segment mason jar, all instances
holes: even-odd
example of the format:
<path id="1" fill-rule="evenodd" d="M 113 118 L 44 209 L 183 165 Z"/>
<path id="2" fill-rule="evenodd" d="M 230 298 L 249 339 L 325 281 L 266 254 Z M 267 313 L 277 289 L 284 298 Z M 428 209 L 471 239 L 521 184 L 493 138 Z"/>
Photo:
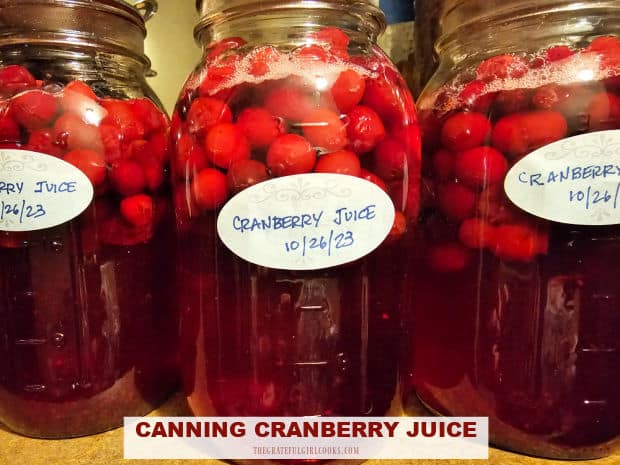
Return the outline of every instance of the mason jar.
<path id="1" fill-rule="evenodd" d="M 199 2 L 201 18 L 194 35 L 205 50 L 202 60 L 188 79 L 172 117 L 173 161 L 171 165 L 179 245 L 177 277 L 182 315 L 181 354 L 184 391 L 196 415 L 249 416 L 272 415 L 385 415 L 395 395 L 401 309 L 404 301 L 406 248 L 418 210 L 420 156 L 419 135 L 413 100 L 396 68 L 374 42 L 385 25 L 383 14 L 369 2 L 319 1 L 262 2 L 247 0 Z"/>
<path id="2" fill-rule="evenodd" d="M 443 34 L 436 45 L 441 65 L 418 100 L 424 144 L 423 199 L 412 267 L 414 301 L 411 331 L 411 364 L 406 367 L 405 400 L 411 405 L 416 395 L 433 410 L 444 415 L 489 416 L 491 441 L 501 447 L 539 456 L 570 459 L 602 457 L 616 450 L 620 433 L 620 310 L 618 278 L 620 274 L 620 157 L 620 4 L 612 1 L 578 2 L 551 0 L 469 1 L 449 0 L 441 19 Z"/>
<path id="3" fill-rule="evenodd" d="M 144 79 L 151 66 L 143 51 L 145 28 L 143 15 L 156 7 L 155 2 L 140 2 L 141 11 L 121 1 L 41 0 L 18 2 L 1 0 L 0 11 L 0 421 L 17 433 L 37 437 L 56 438 L 91 434 L 122 425 L 123 416 L 142 416 L 162 402 L 175 386 L 175 316 L 168 295 L 173 278 L 174 224 L 168 190 L 168 145 L 169 121 Z"/>

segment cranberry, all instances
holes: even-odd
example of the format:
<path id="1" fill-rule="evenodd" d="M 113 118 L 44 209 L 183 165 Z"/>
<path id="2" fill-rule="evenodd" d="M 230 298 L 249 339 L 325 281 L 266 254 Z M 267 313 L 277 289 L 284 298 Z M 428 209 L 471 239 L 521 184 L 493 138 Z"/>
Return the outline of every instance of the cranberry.
<path id="1" fill-rule="evenodd" d="M 366 83 L 366 89 L 362 100 L 363 104 L 370 107 L 378 113 L 384 121 L 392 122 L 397 120 L 403 115 L 403 106 L 395 89 L 395 85 L 384 79 L 369 79 Z"/>
<path id="2" fill-rule="evenodd" d="M 566 87 L 555 84 L 548 84 L 537 89 L 532 98 L 532 103 L 537 109 L 548 110 L 557 109 L 558 105 L 566 101 L 571 95 L 570 91 Z"/>
<path id="3" fill-rule="evenodd" d="M 199 87 L 198 92 L 200 96 L 211 96 L 215 90 L 227 81 L 234 75 L 237 64 L 241 58 L 236 55 L 230 55 L 220 59 L 217 64 L 211 64 L 207 69 L 204 77 Z"/>
<path id="4" fill-rule="evenodd" d="M 124 198 L 121 202 L 120 207 L 121 214 L 126 221 L 135 226 L 142 227 L 152 224 L 154 216 L 153 198 L 145 194 L 138 194 Z"/>
<path id="5" fill-rule="evenodd" d="M 440 149 L 432 155 L 432 162 L 433 172 L 436 177 L 441 180 L 445 180 L 453 177 L 454 173 L 455 158 L 455 154 L 448 150 L 444 149 Z"/>
<path id="6" fill-rule="evenodd" d="M 115 216 L 101 222 L 100 221 L 99 234 L 102 242 L 113 245 L 124 246 L 130 246 L 147 242 L 153 237 L 153 228 L 149 225 L 142 227 L 138 227 L 129 223 L 118 216 Z"/>
<path id="7" fill-rule="evenodd" d="M 78 80 L 74 80 L 66 84 L 63 91 L 64 94 L 78 94 L 91 100 L 96 101 L 99 99 L 90 86 L 83 82 Z"/>
<path id="8" fill-rule="evenodd" d="M 147 149 L 150 153 L 150 157 L 157 160 L 162 163 L 168 161 L 169 155 L 169 138 L 166 132 L 158 132 L 152 133 L 147 141 Z"/>
<path id="9" fill-rule="evenodd" d="M 454 182 L 442 183 L 438 188 L 438 196 L 439 208 L 446 218 L 456 221 L 460 221 L 472 215 L 476 205 L 476 195 L 472 190 L 462 184 Z"/>
<path id="10" fill-rule="evenodd" d="M 494 109 L 500 114 L 514 113 L 527 110 L 529 106 L 531 97 L 531 91 L 526 89 L 517 89 L 513 90 L 502 91 L 498 92 L 494 101 Z"/>
<path id="11" fill-rule="evenodd" d="M 193 139 L 189 134 L 183 134 L 176 143 L 176 162 L 175 167 L 178 175 L 187 179 L 191 179 L 195 174 L 208 166 L 207 156 L 204 151 Z"/>
<path id="12" fill-rule="evenodd" d="M 378 145 L 374 152 L 373 160 L 375 173 L 386 181 L 391 181 L 398 180 L 403 178 L 408 160 L 408 154 L 404 145 L 399 141 L 393 138 L 387 138 Z"/>
<path id="13" fill-rule="evenodd" d="M 136 117 L 144 125 L 146 136 L 156 131 L 163 131 L 167 126 L 167 119 L 164 113 L 158 109 L 154 103 L 150 100 L 145 98 L 131 100 L 131 107 Z"/>
<path id="14" fill-rule="evenodd" d="M 251 157 L 249 144 L 241 129 L 237 126 L 229 123 L 219 123 L 210 129 L 205 139 L 205 152 L 209 161 L 219 167 L 227 169 L 233 162 Z"/>
<path id="15" fill-rule="evenodd" d="M 386 241 L 391 242 L 396 240 L 406 233 L 407 229 L 407 220 L 404 214 L 400 211 L 396 211 L 393 224 L 391 229 L 386 240 Z"/>
<path id="16" fill-rule="evenodd" d="M 591 100 L 587 108 L 587 120 L 589 124 L 589 128 L 594 131 L 599 130 L 620 129 L 620 97 L 614 94 L 602 92 L 595 95 Z"/>
<path id="17" fill-rule="evenodd" d="M 447 119 L 442 128 L 441 135 L 441 142 L 447 148 L 454 151 L 460 151 L 483 145 L 490 136 L 491 128 L 491 123 L 485 115 L 475 112 L 458 112 Z"/>
<path id="18" fill-rule="evenodd" d="M 198 173 L 194 178 L 192 185 L 192 190 L 194 194 L 197 205 L 204 210 L 213 210 L 223 205 L 228 196 L 227 183 L 226 176 L 218 170 L 213 168 L 206 168 Z"/>
<path id="19" fill-rule="evenodd" d="M 308 141 L 320 150 L 329 151 L 336 151 L 345 147 L 347 143 L 347 130 L 339 115 L 328 109 L 320 108 L 312 111 L 303 119 L 303 132 Z"/>
<path id="20" fill-rule="evenodd" d="M 6 114 L 4 114 L 0 119 L 0 142 L 16 142 L 20 140 L 20 130 L 18 125 L 12 117 Z"/>
<path id="21" fill-rule="evenodd" d="M 361 100 L 365 91 L 365 79 L 360 74 L 353 70 L 345 70 L 340 74 L 338 78 L 334 83 L 331 89 L 331 94 L 337 107 L 343 113 L 349 113 Z"/>
<path id="22" fill-rule="evenodd" d="M 315 44 L 311 44 L 309 45 L 304 45 L 293 50 L 293 56 L 298 59 L 303 60 L 309 61 L 328 62 L 333 62 L 334 58 L 327 50 L 320 46 Z"/>
<path id="23" fill-rule="evenodd" d="M 99 131 L 105 155 L 105 158 L 108 163 L 112 163 L 117 161 L 122 158 L 123 154 L 122 149 L 122 135 L 120 129 L 110 124 L 101 124 L 99 127 Z"/>
<path id="24" fill-rule="evenodd" d="M 227 174 L 227 185 L 230 192 L 235 194 L 251 186 L 264 181 L 268 179 L 267 167 L 262 163 L 256 160 L 247 159 L 245 160 L 240 160 L 232 164 Z"/>
<path id="25" fill-rule="evenodd" d="M 267 165 L 271 173 L 275 176 L 282 176 L 307 173 L 313 170 L 316 160 L 316 152 L 310 143 L 304 137 L 294 134 L 285 134 L 277 138 L 271 145 L 267 153 Z"/>
<path id="26" fill-rule="evenodd" d="M 230 37 L 217 42 L 210 45 L 208 49 L 206 50 L 205 55 L 208 60 L 213 60 L 217 58 L 222 54 L 227 51 L 236 49 L 244 45 L 246 42 L 243 38 L 239 37 Z"/>
<path id="27" fill-rule="evenodd" d="M 362 168 L 360 172 L 359 177 L 368 181 L 376 185 L 380 188 L 386 192 L 387 192 L 388 189 L 386 183 L 379 177 L 373 173 L 367 170 Z"/>
<path id="28" fill-rule="evenodd" d="M 68 150 L 85 149 L 92 150 L 103 153 L 104 147 L 100 130 L 95 126 L 90 125 L 85 122 L 78 116 L 72 113 L 64 113 L 55 122 L 53 128 L 53 134 L 56 143 Z"/>
<path id="29" fill-rule="evenodd" d="M 311 35 L 312 38 L 318 41 L 327 43 L 332 49 L 346 50 L 349 44 L 350 39 L 347 34 L 340 29 L 335 27 L 325 27 Z"/>
<path id="30" fill-rule="evenodd" d="M 314 171 L 321 173 L 334 173 L 354 176 L 358 177 L 361 173 L 361 165 L 358 156 L 353 152 L 345 150 L 342 150 L 324 155 L 318 158 Z"/>
<path id="31" fill-rule="evenodd" d="M 58 157 L 60 157 L 64 152 L 55 142 L 52 132 L 48 129 L 39 129 L 41 130 L 36 130 L 30 133 L 25 149 L 47 154 Z"/>
<path id="32" fill-rule="evenodd" d="M 483 219 L 477 218 L 470 218 L 464 220 L 461 224 L 459 230 L 459 241 L 467 247 L 476 249 L 481 248 L 491 247 L 494 245 L 495 237 L 495 227 Z"/>
<path id="33" fill-rule="evenodd" d="M 284 86 L 273 90 L 266 96 L 264 104 L 266 109 L 272 114 L 278 117 L 297 122 L 301 121 L 316 107 L 311 98 L 303 92 L 297 89 Z"/>
<path id="34" fill-rule="evenodd" d="M 561 113 L 553 111 L 535 111 L 526 113 L 519 113 L 506 116 L 497 121 L 492 131 L 492 145 L 508 156 L 522 156 L 531 151 L 566 137 L 568 129 L 567 121 Z"/>
<path id="35" fill-rule="evenodd" d="M 103 124 L 112 124 L 120 130 L 124 140 L 142 139 L 145 135 L 145 128 L 143 123 L 137 118 L 132 109 L 130 102 L 110 99 L 108 100 L 103 100 L 99 103 L 107 110 L 107 115 L 102 121 Z"/>
<path id="36" fill-rule="evenodd" d="M 8 97 L 26 89 L 36 87 L 36 83 L 35 79 L 26 68 L 18 65 L 7 65 L 9 66 L 0 67 L 0 96 Z"/>
<path id="37" fill-rule="evenodd" d="M 482 62 L 476 69 L 477 78 L 484 81 L 491 81 L 495 79 L 518 78 L 524 76 L 528 69 L 527 64 L 523 58 L 512 55 L 497 55 Z"/>
<path id="38" fill-rule="evenodd" d="M 611 50 L 620 50 L 620 39 L 615 36 L 602 36 L 594 39 L 586 49 L 586 51 L 596 51 L 601 52 Z"/>
<path id="39" fill-rule="evenodd" d="M 206 135 L 207 131 L 219 123 L 232 123 L 232 113 L 228 105 L 222 101 L 218 99 L 207 97 L 200 97 L 193 101 L 186 118 L 189 132 L 201 136 Z"/>
<path id="40" fill-rule="evenodd" d="M 82 171 L 89 179 L 95 187 L 101 186 L 106 179 L 107 172 L 105 159 L 102 153 L 96 151 L 85 149 L 72 150 L 64 156 L 64 161 L 72 164 Z"/>
<path id="41" fill-rule="evenodd" d="M 377 144 L 385 138 L 385 129 L 382 121 L 378 114 L 370 108 L 365 106 L 360 105 L 355 107 L 349 112 L 348 117 L 347 133 L 350 148 L 357 153 L 361 154 L 369 152 L 375 148 Z"/>
<path id="42" fill-rule="evenodd" d="M 280 135 L 286 132 L 281 120 L 273 116 L 270 112 L 263 108 L 255 107 L 251 107 L 243 110 L 239 115 L 237 119 L 237 124 L 241 129 L 252 147 L 261 148 L 266 148 Z"/>
<path id="43" fill-rule="evenodd" d="M 151 160 L 147 161 L 143 161 L 141 164 L 144 174 L 146 185 L 149 191 L 154 192 L 162 186 L 164 182 L 165 178 L 164 166 L 156 160 Z"/>
<path id="44" fill-rule="evenodd" d="M 110 179 L 116 191 L 125 196 L 130 196 L 141 192 L 146 187 L 146 181 L 144 173 L 141 166 L 138 162 L 131 160 L 122 160 L 113 166 L 110 172 Z"/>
<path id="45" fill-rule="evenodd" d="M 488 185 L 499 183 L 502 181 L 508 169 L 508 164 L 502 153 L 491 147 L 487 147 L 483 146 L 470 149 L 460 153 L 456 156 L 455 165 L 455 173 L 457 178 L 467 185 L 473 188 L 478 189 Z"/>
<path id="46" fill-rule="evenodd" d="M 52 95 L 40 90 L 32 90 L 14 97 L 11 104 L 11 110 L 13 118 L 24 127 L 30 130 L 40 129 L 49 125 L 58 111 L 58 103 L 56 98 Z"/>
<path id="47" fill-rule="evenodd" d="M 59 98 L 60 106 L 64 112 L 71 112 L 85 119 L 89 123 L 98 126 L 107 113 L 106 111 L 98 102 L 97 97 L 89 86 L 80 81 L 73 81 L 66 85 Z"/>
<path id="48" fill-rule="evenodd" d="M 481 80 L 474 80 L 465 85 L 459 94 L 459 99 L 463 104 L 464 106 L 473 111 L 482 112 L 487 112 L 493 103 L 497 95 L 497 93 L 486 92 L 487 84 Z"/>
<path id="49" fill-rule="evenodd" d="M 538 241 L 536 231 L 528 226 L 516 224 L 501 225 L 496 228 L 494 252 L 499 258 L 512 261 L 530 261 L 536 256 L 538 247 Z"/>
<path id="50" fill-rule="evenodd" d="M 567 58 L 573 55 L 574 51 L 570 47 L 566 46 L 553 46 L 546 50 L 544 55 L 546 61 L 551 62 L 559 61 Z"/>
<path id="51" fill-rule="evenodd" d="M 270 65 L 280 60 L 281 56 L 280 52 L 274 46 L 264 46 L 255 49 L 250 55 L 250 62 L 249 73 L 254 76 L 262 76 L 268 73 L 270 69 Z"/>
<path id="52" fill-rule="evenodd" d="M 469 251 L 464 247 L 456 243 L 446 243 L 448 244 L 437 245 L 430 248 L 427 255 L 427 261 L 431 269 L 440 272 L 457 272 L 463 270 L 466 266 L 470 256 Z"/>

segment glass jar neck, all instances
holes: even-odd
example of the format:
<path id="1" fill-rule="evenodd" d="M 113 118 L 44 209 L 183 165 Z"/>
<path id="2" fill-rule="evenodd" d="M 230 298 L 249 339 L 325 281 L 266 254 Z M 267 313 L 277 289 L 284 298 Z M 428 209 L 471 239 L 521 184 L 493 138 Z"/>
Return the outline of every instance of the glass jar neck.
<path id="1" fill-rule="evenodd" d="M 130 60 L 141 62 L 146 69 L 150 64 L 144 53 L 144 41 L 146 34 L 144 20 L 138 10 L 119 0 L 99 0 L 95 2 L 91 0 L 32 0 L 16 2 L 9 0 L 0 0 L 0 47 L 25 46 L 31 47 L 52 48 L 74 50 L 77 55 L 100 53 L 126 57 Z"/>
<path id="2" fill-rule="evenodd" d="M 435 47 L 441 57 L 455 63 L 468 59 L 476 60 L 503 53 L 536 51 L 551 44 L 576 46 L 592 37 L 611 34 L 620 35 L 620 3 L 616 0 L 606 0 L 579 2 L 564 0 L 447 0 L 440 21 L 442 33 Z"/>
<path id="3" fill-rule="evenodd" d="M 199 5 L 203 17 L 195 29 L 196 40 L 204 47 L 211 43 L 231 36 L 240 36 L 250 43 L 267 43 L 275 45 L 283 44 L 297 46 L 308 42 L 309 35 L 327 26 L 336 27 L 346 32 L 354 43 L 376 42 L 377 37 L 385 28 L 385 19 L 381 11 L 369 2 L 361 1 L 328 0 L 316 1 L 280 1 L 217 0 L 209 3 L 203 2 Z"/>

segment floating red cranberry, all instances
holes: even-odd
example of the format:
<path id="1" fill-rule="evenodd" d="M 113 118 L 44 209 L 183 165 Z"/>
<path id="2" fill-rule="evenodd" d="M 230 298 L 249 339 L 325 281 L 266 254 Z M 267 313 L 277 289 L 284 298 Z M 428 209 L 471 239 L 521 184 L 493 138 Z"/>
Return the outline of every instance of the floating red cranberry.
<path id="1" fill-rule="evenodd" d="M 4 114 L 0 119 L 0 142 L 16 142 L 20 140 L 20 130 L 18 125 L 13 118 L 6 114 Z"/>
<path id="2" fill-rule="evenodd" d="M 490 136 L 491 130 L 491 123 L 485 115 L 475 112 L 458 112 L 447 119 L 442 128 L 441 135 L 441 141 L 445 148 L 455 151 L 460 151 L 483 145 Z"/>
<path id="3" fill-rule="evenodd" d="M 495 241 L 494 252 L 500 259 L 519 261 L 530 261 L 536 256 L 538 247 L 538 241 L 536 231 L 528 226 L 515 224 L 507 224 L 498 226 L 495 233 Z"/>
<path id="4" fill-rule="evenodd" d="M 233 163 L 227 173 L 227 185 L 230 192 L 235 194 L 251 186 L 264 181 L 268 179 L 267 167 L 259 161 L 250 159 L 240 160 Z"/>
<path id="5" fill-rule="evenodd" d="M 316 160 L 316 152 L 310 143 L 304 138 L 295 134 L 286 134 L 277 138 L 270 146 L 267 155 L 267 165 L 271 173 L 275 176 L 283 176 L 310 172 L 314 168 Z"/>
<path id="6" fill-rule="evenodd" d="M 204 151 L 193 139 L 191 135 L 187 134 L 183 134 L 176 143 L 176 162 L 175 167 L 178 175 L 187 179 L 191 179 L 195 174 L 208 166 L 207 156 Z"/>
<path id="7" fill-rule="evenodd" d="M 213 168 L 206 168 L 198 173 L 194 178 L 192 185 L 192 191 L 194 194 L 197 205 L 204 210 L 213 210 L 222 206 L 228 197 L 228 193 L 226 176 L 218 170 Z"/>
<path id="8" fill-rule="evenodd" d="M 594 95 L 589 104 L 587 110 L 587 119 L 590 130 L 594 131 L 599 130 L 620 129 L 620 97 L 612 93 L 603 92 Z"/>
<path id="9" fill-rule="evenodd" d="M 47 129 L 39 129 L 41 130 L 36 130 L 30 133 L 25 149 L 58 157 L 62 156 L 64 152 L 56 143 L 51 130 Z"/>
<path id="10" fill-rule="evenodd" d="M 311 111 L 303 120 L 303 133 L 310 143 L 320 150 L 329 151 L 336 151 L 344 148 L 347 144 L 347 130 L 345 125 L 338 114 L 328 109 L 322 108 Z"/>
<path id="11" fill-rule="evenodd" d="M 85 149 L 92 150 L 103 153 L 105 149 L 102 141 L 100 129 L 83 121 L 78 115 L 71 113 L 64 113 L 55 122 L 53 128 L 53 135 L 56 143 L 67 150 Z"/>
<path id="12" fill-rule="evenodd" d="M 477 67 L 476 72 L 478 79 L 485 81 L 491 81 L 495 79 L 518 78 L 523 76 L 527 73 L 528 67 L 526 62 L 523 58 L 512 55 L 499 55 L 489 58 L 484 61 Z"/>
<path id="13" fill-rule="evenodd" d="M 379 177 L 370 171 L 367 170 L 362 168 L 360 172 L 359 177 L 368 181 L 376 185 L 383 190 L 387 192 L 388 189 L 386 183 Z"/>
<path id="14" fill-rule="evenodd" d="M 439 208 L 446 218 L 456 221 L 460 221 L 472 215 L 476 205 L 476 195 L 472 190 L 462 184 L 454 182 L 448 182 L 440 185 L 438 189 L 438 198 Z"/>
<path id="15" fill-rule="evenodd" d="M 187 115 L 187 123 L 190 133 L 203 136 L 214 126 L 219 123 L 232 123 L 232 114 L 230 109 L 226 103 L 218 99 L 207 97 L 202 97 L 193 101 Z"/>
<path id="16" fill-rule="evenodd" d="M 110 179 L 116 191 L 125 196 L 130 196 L 141 192 L 146 187 L 146 180 L 141 166 L 138 162 L 131 160 L 122 160 L 113 166 L 110 172 Z"/>
<path id="17" fill-rule="evenodd" d="M 9 66 L 0 67 L 0 96 L 5 97 L 11 96 L 21 91 L 31 88 L 36 87 L 36 83 L 35 79 L 26 68 L 18 65 L 7 65 Z"/>
<path id="18" fill-rule="evenodd" d="M 444 149 L 441 149 L 434 153 L 432 157 L 432 161 L 433 173 L 437 179 L 444 180 L 451 178 L 454 174 L 455 154 L 448 150 Z"/>
<path id="19" fill-rule="evenodd" d="M 554 111 L 534 111 L 509 115 L 502 118 L 495 124 L 492 134 L 492 142 L 494 147 L 509 156 L 521 156 L 545 145 L 561 139 L 566 136 L 568 129 L 567 121 L 561 113 Z"/>
<path id="20" fill-rule="evenodd" d="M 266 109 L 275 116 L 280 117 L 295 122 L 302 121 L 316 106 L 310 97 L 300 90 L 290 87 L 284 86 L 273 90 L 266 96 L 264 104 Z"/>
<path id="21" fill-rule="evenodd" d="M 344 70 L 339 76 L 331 88 L 331 94 L 338 109 L 343 113 L 349 113 L 361 100 L 365 91 L 365 78 L 353 70 Z"/>
<path id="22" fill-rule="evenodd" d="M 152 224 L 154 216 L 153 198 L 145 194 L 139 194 L 124 198 L 121 202 L 120 209 L 123 218 L 131 224 L 138 227 L 143 227 Z"/>
<path id="23" fill-rule="evenodd" d="M 378 145 L 373 154 L 374 169 L 375 173 L 386 181 L 392 181 L 402 179 L 405 172 L 408 160 L 408 153 L 404 145 L 399 141 L 393 138 L 387 138 Z"/>
<path id="24" fill-rule="evenodd" d="M 250 149 L 248 141 L 242 131 L 238 126 L 228 123 L 219 123 L 210 129 L 205 139 L 205 152 L 209 161 L 219 167 L 227 169 L 233 163 L 239 160 L 245 159 L 250 157 Z"/>
<path id="25" fill-rule="evenodd" d="M 280 135 L 286 132 L 281 120 L 277 118 L 264 108 L 256 107 L 251 107 L 243 110 L 239 115 L 236 122 L 243 132 L 252 147 L 261 148 L 266 148 Z"/>
<path id="26" fill-rule="evenodd" d="M 320 156 L 317 162 L 314 171 L 320 173 L 334 173 L 354 176 L 358 177 L 361 173 L 361 165 L 358 156 L 353 152 L 346 150 L 342 150 Z"/>
<path id="27" fill-rule="evenodd" d="M 457 272 L 463 270 L 466 266 L 470 256 L 470 254 L 466 248 L 456 243 L 449 243 L 431 247 L 428 251 L 427 258 L 428 263 L 431 269 L 442 273 Z"/>
<path id="28" fill-rule="evenodd" d="M 459 229 L 459 239 L 464 246 L 476 249 L 482 248 L 493 247 L 495 243 L 495 227 L 485 220 L 480 218 L 470 218 L 463 221 Z"/>
<path id="29" fill-rule="evenodd" d="M 461 181 L 472 188 L 479 189 L 485 186 L 499 183 L 503 180 L 508 168 L 507 162 L 502 153 L 491 147 L 482 146 L 470 149 L 460 153 L 456 156 L 455 165 L 455 175 Z"/>
<path id="30" fill-rule="evenodd" d="M 382 121 L 378 114 L 370 108 L 365 106 L 360 105 L 355 107 L 349 112 L 348 117 L 347 134 L 350 148 L 355 152 L 359 154 L 363 154 L 372 151 L 376 146 L 380 142 L 385 138 L 385 129 Z"/>
<path id="31" fill-rule="evenodd" d="M 72 164 L 82 171 L 89 179 L 95 187 L 100 186 L 105 181 L 107 172 L 105 159 L 102 153 L 91 150 L 74 150 L 64 155 L 64 161 Z"/>
<path id="32" fill-rule="evenodd" d="M 120 130 L 124 140 L 142 139 L 146 133 L 144 124 L 138 119 L 134 113 L 130 102 L 110 99 L 105 99 L 100 102 L 107 112 L 106 116 L 102 121 L 103 124 L 112 124 Z"/>
<path id="33" fill-rule="evenodd" d="M 59 108 L 56 97 L 42 90 L 33 90 L 21 94 L 13 98 L 11 105 L 11 112 L 14 119 L 22 126 L 30 130 L 40 129 L 49 125 L 57 113 Z"/>

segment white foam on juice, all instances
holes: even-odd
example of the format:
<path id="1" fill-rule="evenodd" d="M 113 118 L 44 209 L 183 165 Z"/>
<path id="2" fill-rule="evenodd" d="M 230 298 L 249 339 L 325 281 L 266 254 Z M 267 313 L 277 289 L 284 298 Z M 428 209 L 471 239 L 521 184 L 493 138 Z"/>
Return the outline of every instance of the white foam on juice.
<path id="1" fill-rule="evenodd" d="M 586 84 L 603 80 L 620 74 L 620 70 L 602 69 L 600 57 L 597 53 L 577 53 L 564 59 L 543 64 L 540 68 L 530 68 L 522 77 L 514 78 L 496 79 L 486 84 L 479 97 L 501 91 L 508 91 L 520 89 L 536 89 L 549 84 L 564 85 Z M 420 109 L 431 109 L 435 107 L 437 98 L 446 90 L 449 95 L 441 106 L 441 111 L 450 111 L 463 106 L 462 100 L 458 96 L 471 81 L 455 84 L 441 88 L 429 99 L 425 99 L 421 102 Z"/>
<path id="2" fill-rule="evenodd" d="M 276 52 L 276 58 L 267 63 L 268 71 L 264 74 L 258 76 L 251 73 L 251 68 L 257 54 L 261 53 L 265 49 L 256 49 L 246 55 L 238 62 L 231 65 L 235 67 L 234 74 L 210 91 L 211 95 L 223 90 L 229 89 L 240 84 L 260 84 L 264 82 L 284 79 L 292 76 L 301 78 L 309 84 L 309 86 L 321 91 L 329 89 L 343 71 L 352 70 L 363 76 L 370 77 L 375 77 L 375 73 L 356 64 L 339 60 L 331 62 L 326 62 L 308 57 L 299 57 L 290 53 Z M 205 79 L 202 74 L 200 80 Z"/>

